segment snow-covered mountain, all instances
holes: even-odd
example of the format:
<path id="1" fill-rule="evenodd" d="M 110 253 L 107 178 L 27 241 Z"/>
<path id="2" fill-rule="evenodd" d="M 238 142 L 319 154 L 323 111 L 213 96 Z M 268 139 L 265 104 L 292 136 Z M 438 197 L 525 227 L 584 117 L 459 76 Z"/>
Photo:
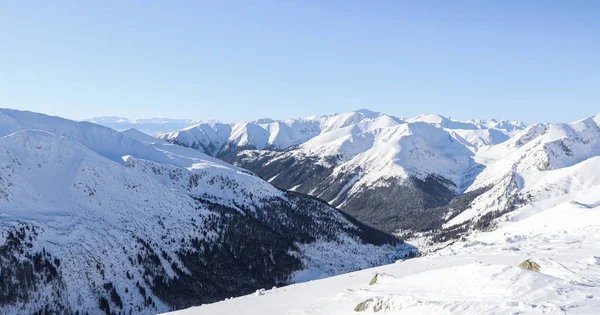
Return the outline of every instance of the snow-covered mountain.
<path id="1" fill-rule="evenodd" d="M 359 314 L 363 313 L 420 314 L 598 314 L 600 310 L 600 171 L 600 116 L 596 116 L 568 124 L 532 125 L 502 144 L 480 149 L 473 159 L 485 167 L 465 194 L 471 196 L 449 207 L 446 229 L 447 234 L 462 228 L 461 237 L 449 239 L 439 233 L 436 241 L 445 243 L 438 250 L 419 258 L 398 261 L 394 264 L 307 283 L 276 289 L 259 291 L 251 295 L 181 311 L 180 315 L 209 314 Z"/>
<path id="2" fill-rule="evenodd" d="M 210 123 L 215 121 L 204 121 L 188 119 L 153 118 L 145 119 L 131 119 L 119 117 L 98 117 L 87 119 L 84 121 L 95 123 L 101 125 L 120 131 L 128 129 L 136 129 L 149 135 L 153 135 L 166 133 L 178 130 L 203 123 Z"/>
<path id="3" fill-rule="evenodd" d="M 596 159 L 600 156 L 600 114 L 572 123 L 540 124 L 532 125 L 504 143 L 484 148 L 478 151 L 475 160 L 485 167 L 467 191 L 485 191 L 473 201 L 466 211 L 462 211 L 446 224 L 446 226 L 458 226 L 470 223 L 485 225 L 492 219 L 512 210 L 520 204 L 526 204 L 533 200 L 544 200 L 556 195 L 565 194 L 584 188 L 586 184 L 582 176 L 586 176 L 585 168 L 597 163 Z M 548 182 L 556 182 L 549 174 L 561 174 L 559 180 L 551 186 Z M 541 190 L 547 190 L 547 194 L 537 195 Z M 589 171 L 595 172 L 593 166 Z"/>
<path id="4" fill-rule="evenodd" d="M 396 244 L 393 237 L 368 228 L 324 203 L 298 194 L 281 191 L 251 173 L 194 150 L 163 142 L 135 130 L 120 132 L 88 122 L 77 122 L 30 112 L 0 109 L 0 309 L 2 313 L 156 313 L 215 301 L 253 291 L 259 288 L 283 285 L 370 267 L 391 261 L 399 256 L 414 255 L 416 249 L 406 244 Z"/>
<path id="5" fill-rule="evenodd" d="M 180 145 L 199 149 L 207 154 L 219 157 L 238 151 L 246 149 L 269 150 L 284 150 L 294 146 L 300 145 L 318 136 L 328 134 L 326 139 L 359 134 L 365 131 L 364 125 L 371 129 L 383 128 L 400 125 L 406 122 L 425 122 L 436 126 L 454 130 L 458 133 L 471 140 L 472 145 L 479 146 L 499 143 L 508 139 L 509 135 L 526 127 L 522 122 L 509 122 L 505 120 L 499 121 L 492 119 L 485 121 L 474 121 L 461 122 L 438 115 L 423 115 L 410 119 L 402 119 L 382 113 L 374 112 L 366 109 L 362 109 L 348 113 L 283 120 L 262 119 L 254 121 L 228 124 L 213 122 L 202 123 L 173 132 L 162 134 L 160 138 Z"/>
<path id="6" fill-rule="evenodd" d="M 208 303 L 251 292 L 256 294 L 187 310 L 190 314 L 347 314 L 359 312 L 424 313 L 597 313 L 600 308 L 600 262 L 594 253 L 600 249 L 600 115 L 571 123 L 525 125 L 519 121 L 491 120 L 460 121 L 433 114 L 404 119 L 366 110 L 342 114 L 276 121 L 268 119 L 236 124 L 204 123 L 155 137 L 134 129 L 117 131 L 88 122 L 75 122 L 34 113 L 0 109 L 0 310 L 11 314 L 56 311 L 153 313 Z M 427 256 L 325 280 L 270 290 L 260 290 L 384 264 L 418 252 Z M 531 258 L 539 272 L 526 271 L 517 265 Z M 382 231 L 398 233 L 409 241 L 397 245 L 394 238 Z M 374 286 L 367 283 L 378 272 Z"/>
<path id="7" fill-rule="evenodd" d="M 474 158 L 480 148 L 504 142 L 524 128 L 524 123 L 492 120 L 463 122 L 436 115 L 423 115 L 408 119 L 400 119 L 389 115 L 364 110 L 349 113 L 280 121 L 266 120 L 236 124 L 203 124 L 160 136 L 166 141 L 188 147 L 194 148 L 250 170 L 278 187 L 314 196 L 328 202 L 371 226 L 391 233 L 412 223 L 404 224 L 406 213 L 443 206 L 469 186 L 482 167 Z"/>
<path id="8" fill-rule="evenodd" d="M 389 120 L 397 123 L 397 118 L 363 109 L 355 112 L 323 116 L 316 116 L 278 121 L 267 118 L 249 122 L 233 123 L 203 123 L 170 133 L 163 134 L 161 138 L 171 142 L 201 150 L 207 154 L 215 156 L 223 156 L 244 149 L 264 149 L 283 150 L 293 146 L 301 144 L 322 133 L 353 125 L 364 120 L 369 120 L 384 116 Z"/>

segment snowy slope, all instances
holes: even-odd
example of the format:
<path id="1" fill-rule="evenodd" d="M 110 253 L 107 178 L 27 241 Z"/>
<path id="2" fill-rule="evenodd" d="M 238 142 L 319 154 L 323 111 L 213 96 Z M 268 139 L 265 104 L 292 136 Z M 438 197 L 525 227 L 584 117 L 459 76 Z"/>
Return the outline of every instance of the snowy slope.
<path id="1" fill-rule="evenodd" d="M 29 112 L 0 109 L 0 272 L 3 280 L 0 284 L 0 311 L 4 313 L 32 313 L 36 311 L 103 313 L 108 310 L 138 313 L 154 313 L 217 300 L 247 292 L 266 285 L 281 285 L 379 265 L 413 250 L 409 245 L 378 245 L 392 240 L 386 235 L 366 229 L 325 204 L 302 196 L 283 192 L 245 170 L 230 165 L 197 151 L 156 140 L 132 130 L 121 133 L 92 123 L 71 121 Z M 343 247 L 340 255 L 327 256 Z"/>
<path id="2" fill-rule="evenodd" d="M 456 191 L 461 191 L 463 187 L 464 171 L 473 167 L 471 158 L 479 147 L 503 142 L 508 139 L 512 133 L 520 127 L 513 125 L 505 129 L 495 129 L 497 124 L 474 122 L 461 122 L 449 119 L 439 115 L 422 115 L 400 123 L 385 116 L 368 121 L 362 121 L 354 125 L 323 133 L 298 147 L 298 151 L 311 156 L 317 156 L 323 160 L 329 157 L 336 157 L 336 169 L 364 169 L 366 172 L 356 184 L 371 185 L 385 177 L 401 177 L 414 176 L 423 179 L 430 175 L 435 174 L 453 183 Z"/>
<path id="3" fill-rule="evenodd" d="M 474 159 L 486 167 L 477 177 L 468 190 L 473 190 L 485 187 L 492 187 L 489 191 L 476 198 L 468 211 L 464 211 L 449 222 L 447 226 L 459 224 L 468 221 L 474 221 L 483 216 L 504 212 L 511 209 L 515 203 L 523 203 L 533 198 L 532 186 L 527 185 L 531 181 L 530 177 L 542 174 L 563 174 L 567 178 L 563 181 L 570 184 L 559 188 L 566 194 L 572 190 L 578 182 L 579 175 L 592 170 L 584 169 L 590 164 L 581 162 L 600 156 L 600 119 L 598 115 L 583 120 L 568 124 L 562 123 L 547 125 L 540 124 L 531 126 L 504 143 L 494 146 L 484 148 L 478 151 Z"/>
<path id="4" fill-rule="evenodd" d="M 533 170 L 523 176 L 523 188 L 533 196 L 527 204 L 506 215 L 492 232 L 472 233 L 460 241 L 427 256 L 326 279 L 282 288 L 177 312 L 176 314 L 359 314 L 363 313 L 420 314 L 598 314 L 600 310 L 600 189 L 600 158 L 595 157 L 566 168 L 547 171 Z M 539 272 L 524 269 L 518 265 L 528 259 L 539 265 Z M 377 273 L 376 284 L 368 284 Z"/>
<path id="5" fill-rule="evenodd" d="M 124 134 L 129 137 L 139 141 L 141 142 L 150 143 L 160 142 L 160 140 L 150 135 L 140 131 L 134 128 L 131 128 L 121 131 L 121 133 Z"/>

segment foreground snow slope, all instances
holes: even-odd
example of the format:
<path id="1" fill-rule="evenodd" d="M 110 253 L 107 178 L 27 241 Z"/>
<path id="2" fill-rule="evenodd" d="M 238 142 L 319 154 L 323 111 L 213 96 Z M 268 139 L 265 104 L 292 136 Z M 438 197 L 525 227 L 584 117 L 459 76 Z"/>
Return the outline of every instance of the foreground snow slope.
<path id="1" fill-rule="evenodd" d="M 535 173 L 527 177 L 524 185 L 536 200 L 502 218 L 496 230 L 474 234 L 439 251 L 424 257 L 308 283 L 300 284 L 177 312 L 180 314 L 297 314 L 359 314 L 354 308 L 363 309 L 365 313 L 426 314 L 600 314 L 600 182 L 597 175 L 600 159 L 594 158 L 575 165 L 579 170 L 586 169 L 588 173 L 582 174 L 576 170 L 563 169 Z M 540 265 L 540 272 L 526 270 L 517 265 L 528 259 Z M 572 191 L 565 193 L 562 188 L 575 183 Z M 375 285 L 368 285 L 375 274 L 379 274 Z M 574 173 L 570 179 L 565 173 Z"/>

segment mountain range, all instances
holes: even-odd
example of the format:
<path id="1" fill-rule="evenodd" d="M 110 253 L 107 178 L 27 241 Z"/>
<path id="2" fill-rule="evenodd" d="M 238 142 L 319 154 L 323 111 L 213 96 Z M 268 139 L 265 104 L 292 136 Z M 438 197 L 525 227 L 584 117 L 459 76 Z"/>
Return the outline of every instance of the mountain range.
<path id="1" fill-rule="evenodd" d="M 152 135 L 156 134 L 169 132 L 204 123 L 217 122 L 213 120 L 204 121 L 202 120 L 182 119 L 160 118 L 136 119 L 132 119 L 110 116 L 104 116 L 102 117 L 94 117 L 83 121 L 99 124 L 116 130 L 121 131 L 133 128 L 146 134 Z"/>
<path id="2" fill-rule="evenodd" d="M 156 313 L 209 303 L 257 291 L 260 297 L 267 289 L 337 275 L 424 255 L 415 261 L 461 252 L 461 264 L 476 259 L 471 249 L 485 252 L 480 236 L 494 229 L 489 255 L 495 255 L 508 245 L 500 239 L 500 231 L 525 233 L 527 225 L 547 216 L 567 221 L 566 213 L 585 213 L 571 224 L 575 228 L 589 227 L 600 204 L 597 196 L 600 149 L 600 114 L 573 123 L 533 124 L 496 119 L 460 121 L 435 114 L 406 118 L 365 110 L 331 115 L 283 120 L 262 119 L 243 123 L 227 123 L 161 119 L 131 121 L 115 117 L 78 122 L 31 112 L 0 109 L 0 309 L 5 313 Z M 355 303 L 372 297 L 366 306 L 380 305 L 390 310 L 410 309 L 411 304 L 383 289 L 375 295 L 349 293 L 341 299 Z M 227 308 L 220 302 L 205 312 L 224 313 Z M 544 240 L 557 240 L 556 229 L 550 229 Z M 496 269 L 463 269 L 464 274 L 472 271 L 498 273 Z M 403 264 L 396 264 L 386 270 L 397 273 Z M 574 235 L 556 241 L 566 246 Z M 231 299 L 234 307 L 250 307 Z M 521 277 L 522 273 L 507 273 L 508 278 Z M 525 242 L 515 252 L 533 245 Z M 283 305 L 276 312 L 291 311 Z M 541 289 L 564 288 L 555 285 Z M 440 301 L 430 299 L 432 306 Z"/>
<path id="3" fill-rule="evenodd" d="M 525 129 L 524 123 L 493 119 L 485 120 L 457 121 L 438 115 L 423 115 L 412 118 L 400 118 L 366 110 L 360 110 L 349 113 L 278 121 L 265 119 L 247 123 L 225 124 L 206 123 L 158 136 L 161 140 L 195 149 L 251 171 L 277 187 L 313 196 L 325 201 L 374 228 L 393 233 L 399 230 L 415 230 L 415 220 L 422 216 L 422 211 L 442 207 L 467 190 L 484 166 L 477 159 L 479 149 L 504 142 Z M 423 229 L 431 229 L 431 225 L 440 225 L 439 220 L 421 223 Z"/>

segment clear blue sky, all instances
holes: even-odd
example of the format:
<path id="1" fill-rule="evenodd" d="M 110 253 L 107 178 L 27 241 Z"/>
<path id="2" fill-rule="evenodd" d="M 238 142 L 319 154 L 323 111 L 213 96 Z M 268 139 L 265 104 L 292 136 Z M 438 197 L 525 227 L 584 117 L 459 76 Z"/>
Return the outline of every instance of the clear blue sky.
<path id="1" fill-rule="evenodd" d="M 571 121 L 600 112 L 600 1 L 448 1 L 352 1 L 291 1 L 199 1 L 19 1 L 0 1 L 0 106 L 38 111 L 76 119 L 105 115 L 141 118 L 154 116 L 237 121 L 262 117 L 281 118 L 340 112 L 364 108 L 405 116 L 434 112 L 462 119 L 495 117 L 533 121 Z"/>

